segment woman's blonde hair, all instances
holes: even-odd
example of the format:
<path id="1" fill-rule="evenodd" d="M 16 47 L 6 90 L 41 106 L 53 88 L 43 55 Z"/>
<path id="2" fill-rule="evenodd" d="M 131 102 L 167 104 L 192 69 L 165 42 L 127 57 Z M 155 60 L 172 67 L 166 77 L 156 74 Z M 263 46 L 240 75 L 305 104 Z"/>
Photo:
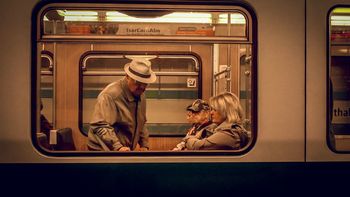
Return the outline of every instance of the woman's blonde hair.
<path id="1" fill-rule="evenodd" d="M 227 122 L 234 123 L 242 123 L 243 117 L 243 111 L 238 98 L 236 95 L 230 92 L 225 92 L 210 98 L 209 102 L 211 107 L 219 113 Z"/>

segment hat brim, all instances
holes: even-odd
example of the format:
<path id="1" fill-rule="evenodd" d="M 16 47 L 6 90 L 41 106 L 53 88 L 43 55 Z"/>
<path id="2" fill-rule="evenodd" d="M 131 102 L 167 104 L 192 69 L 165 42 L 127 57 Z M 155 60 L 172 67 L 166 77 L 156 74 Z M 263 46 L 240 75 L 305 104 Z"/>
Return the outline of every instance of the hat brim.
<path id="1" fill-rule="evenodd" d="M 188 106 L 187 111 L 196 112 L 200 112 L 202 110 L 197 111 L 199 110 L 195 110 L 193 107 L 189 107 Z"/>
<path id="2" fill-rule="evenodd" d="M 128 76 L 137 81 L 139 81 L 139 82 L 148 84 L 153 83 L 156 81 L 156 76 L 154 72 L 152 70 L 150 73 L 150 77 L 146 78 L 138 76 L 130 72 L 129 67 L 130 67 L 130 63 L 128 63 L 124 66 L 124 70 Z"/>

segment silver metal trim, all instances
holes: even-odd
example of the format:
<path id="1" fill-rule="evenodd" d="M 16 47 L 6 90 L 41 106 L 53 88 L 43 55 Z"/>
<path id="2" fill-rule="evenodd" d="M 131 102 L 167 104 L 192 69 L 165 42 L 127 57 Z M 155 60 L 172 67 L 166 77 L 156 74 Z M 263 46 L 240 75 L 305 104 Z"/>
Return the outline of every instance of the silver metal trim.
<path id="1" fill-rule="evenodd" d="M 225 37 L 227 36 L 219 37 L 200 37 L 178 36 L 117 36 L 103 35 L 105 36 L 97 35 L 43 35 L 42 37 L 42 41 L 54 39 L 53 40 L 59 41 L 58 40 L 66 41 L 65 40 L 101 40 L 99 41 L 108 40 L 125 40 L 130 41 L 134 40 L 146 42 L 161 41 L 199 41 L 215 42 L 220 41 L 231 42 L 235 42 L 252 43 L 245 37 Z"/>
<path id="2" fill-rule="evenodd" d="M 83 74 L 83 76 L 124 76 L 125 74 L 125 72 L 123 71 L 84 71 Z M 197 76 L 199 75 L 198 72 L 156 72 L 154 73 L 158 76 Z"/>
<path id="3" fill-rule="evenodd" d="M 85 71 L 86 69 L 86 64 L 87 60 L 91 59 L 92 58 L 99 58 L 103 59 L 114 58 L 123 58 L 123 55 L 90 55 L 86 56 L 83 60 L 82 66 L 82 70 Z"/>
<path id="4" fill-rule="evenodd" d="M 191 56 L 177 55 L 151 55 L 153 54 L 147 55 L 136 55 L 138 54 L 132 55 L 120 55 L 117 54 L 113 55 L 90 55 L 86 56 L 83 60 L 82 69 L 85 73 L 87 69 L 86 63 L 88 59 L 95 58 L 99 58 L 101 59 L 106 58 L 104 59 L 111 58 L 127 58 L 131 56 L 143 56 L 147 57 L 148 56 L 152 57 L 155 56 L 160 59 L 175 59 L 179 58 L 188 59 L 192 59 L 195 63 L 195 67 L 196 71 L 199 71 L 199 64 L 198 59 Z"/>

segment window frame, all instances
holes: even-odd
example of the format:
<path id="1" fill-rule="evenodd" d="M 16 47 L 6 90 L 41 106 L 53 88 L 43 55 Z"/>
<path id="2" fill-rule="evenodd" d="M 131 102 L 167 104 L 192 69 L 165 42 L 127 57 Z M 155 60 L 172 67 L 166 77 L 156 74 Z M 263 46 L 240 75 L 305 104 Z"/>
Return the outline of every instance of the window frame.
<path id="1" fill-rule="evenodd" d="M 31 109 L 31 134 L 33 146 L 42 153 L 49 156 L 60 156 L 58 157 L 72 156 L 158 156 L 240 156 L 245 154 L 250 151 L 257 141 L 258 126 L 257 110 L 258 112 L 257 99 L 257 71 L 257 47 L 258 43 L 257 30 L 257 18 L 254 9 L 247 3 L 240 1 L 235 2 L 229 1 L 212 2 L 202 1 L 191 2 L 181 1 L 166 1 L 162 2 L 156 1 L 138 1 L 118 2 L 118 4 L 101 4 L 88 2 L 86 5 L 80 1 L 69 3 L 62 2 L 54 0 L 52 1 L 39 2 L 34 8 L 32 14 L 32 26 L 31 42 L 32 46 L 31 71 L 31 96 L 32 100 Z M 230 43 L 245 44 L 251 45 L 252 55 L 251 66 L 252 64 L 252 81 L 251 85 L 252 93 L 251 107 L 252 133 L 252 137 L 248 145 L 244 149 L 223 151 L 223 150 L 190 151 L 180 152 L 163 151 L 141 152 L 82 152 L 78 151 L 70 152 L 56 152 L 48 151 L 39 146 L 36 136 L 36 131 L 38 123 L 38 109 L 37 105 L 39 100 L 38 92 L 37 67 L 38 60 L 37 55 L 37 43 L 46 41 L 54 43 L 54 39 L 61 41 L 69 41 L 76 38 L 68 37 L 58 37 L 54 38 L 46 37 L 42 37 L 39 32 L 42 32 L 42 26 L 40 19 L 47 9 L 51 7 L 66 5 L 79 7 L 79 5 L 101 7 L 118 6 L 130 9 L 136 7 L 144 5 L 150 10 L 154 5 L 151 4 L 156 4 L 161 9 L 165 7 L 169 8 L 175 6 L 173 10 L 181 8 L 189 10 L 201 10 L 205 9 L 210 10 L 223 10 L 232 11 L 232 6 L 239 10 L 243 10 L 247 17 L 247 33 L 248 37 L 247 41 L 238 41 Z M 204 39 L 195 39 L 191 38 L 169 39 L 169 37 L 165 37 L 161 39 L 149 39 L 143 36 L 142 40 L 137 40 L 134 42 L 167 42 L 171 41 L 172 43 L 190 41 L 194 43 L 212 43 Z M 89 39 L 85 38 L 81 38 L 81 42 L 91 42 L 101 39 L 99 38 L 90 37 Z M 122 42 L 125 41 L 132 43 L 132 37 L 118 39 Z M 214 40 L 215 43 L 227 43 L 227 39 L 219 39 Z M 107 42 L 116 39 L 114 38 L 106 37 L 102 40 Z"/>
<path id="2" fill-rule="evenodd" d="M 146 54 L 142 51 L 88 51 L 81 55 L 79 63 L 79 128 L 81 133 L 85 136 L 87 136 L 83 130 L 83 88 L 83 71 L 86 59 L 92 56 L 94 57 L 103 56 L 140 56 L 144 55 L 151 56 L 174 56 L 174 57 L 178 56 L 183 57 L 187 56 L 190 57 L 192 56 L 194 58 L 187 58 L 192 59 L 196 62 L 195 67 L 197 71 L 198 84 L 199 84 L 197 88 L 198 90 L 197 98 L 202 98 L 202 63 L 201 59 L 199 55 L 193 52 L 176 52 L 172 51 L 166 52 L 168 51 L 155 52 L 153 51 Z M 184 137 L 184 135 L 176 134 L 151 134 L 150 132 L 150 137 Z M 116 76 L 125 76 L 125 72 L 121 72 Z M 172 75 L 167 75 L 168 71 L 166 71 L 163 76 L 170 76 Z M 154 71 L 158 77 L 160 72 Z M 186 76 L 188 75 L 183 75 Z"/>

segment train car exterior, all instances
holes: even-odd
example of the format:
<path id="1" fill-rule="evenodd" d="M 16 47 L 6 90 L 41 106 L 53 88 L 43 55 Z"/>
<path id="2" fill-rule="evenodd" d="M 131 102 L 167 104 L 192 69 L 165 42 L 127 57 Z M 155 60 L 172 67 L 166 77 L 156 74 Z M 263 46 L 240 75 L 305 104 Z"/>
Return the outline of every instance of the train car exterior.
<path id="1" fill-rule="evenodd" d="M 350 160 L 348 136 L 346 129 L 349 123 L 348 96 L 349 91 L 343 83 L 350 76 L 346 67 L 349 43 L 346 37 L 346 31 L 332 26 L 332 16 L 342 15 L 340 8 L 350 8 L 350 0 L 306 0 L 284 1 L 275 0 L 217 1 L 96 1 L 59 1 L 15 0 L 8 2 L 1 2 L 1 77 L 1 97 L 0 160 L 5 170 L 14 171 L 19 169 L 8 164 L 35 163 L 30 167 L 36 172 L 43 167 L 45 174 L 54 168 L 43 164 L 54 164 L 67 172 L 80 169 L 77 163 L 85 163 L 86 168 L 81 171 L 87 174 L 87 168 L 95 169 L 95 178 L 102 177 L 96 173 L 114 173 L 119 178 L 127 178 L 122 185 L 130 189 L 127 184 L 132 182 L 127 173 L 139 172 L 143 176 L 152 176 L 144 171 L 140 172 L 139 167 L 151 172 L 157 171 L 157 176 L 175 176 L 170 183 L 183 186 L 186 174 L 192 177 L 193 182 L 198 181 L 195 172 L 203 170 L 207 173 L 199 177 L 210 179 L 214 177 L 222 177 L 212 186 L 217 189 L 221 183 L 231 180 L 243 188 L 239 177 L 247 176 L 251 183 L 260 180 L 270 179 L 279 186 L 279 191 L 291 186 L 283 186 L 283 170 L 297 169 L 301 174 L 314 175 L 332 168 L 334 174 L 327 178 L 336 178 L 350 173 L 347 164 Z M 74 62 L 85 61 L 87 65 L 102 53 L 112 56 L 116 62 L 124 62 L 125 54 L 132 56 L 139 55 L 157 56 L 161 62 L 175 57 L 189 64 L 204 65 L 202 72 L 195 73 L 196 66 L 191 70 L 177 70 L 205 85 L 195 90 L 181 89 L 185 96 L 177 98 L 175 105 L 184 106 L 192 99 L 201 98 L 207 99 L 216 94 L 213 84 L 215 69 L 208 68 L 216 58 L 210 59 L 215 46 L 227 45 L 231 52 L 248 45 L 253 78 L 249 87 L 252 92 L 251 109 L 247 110 L 253 120 L 251 144 L 246 150 L 236 152 L 224 151 L 204 151 L 174 152 L 168 150 L 183 136 L 160 136 L 156 134 L 152 139 L 154 150 L 144 153 L 137 151 L 125 154 L 113 153 L 92 153 L 85 149 L 86 136 L 81 131 L 96 96 L 96 89 L 80 89 L 81 83 L 90 84 L 89 74 L 84 75 L 78 67 L 72 72 L 67 72 L 50 79 L 41 74 L 38 63 L 44 57 L 50 66 L 50 61 L 64 65 Z M 246 12 L 249 29 L 247 42 L 236 43 L 231 40 L 190 40 L 187 47 L 184 40 L 155 40 L 156 44 L 145 41 L 132 41 L 128 37 L 121 43 L 113 42 L 113 38 L 102 43 L 98 38 L 90 42 L 75 40 L 74 36 L 58 41 L 49 35 L 46 40 L 40 37 L 40 32 L 45 31 L 39 21 L 50 10 L 75 8 L 104 9 L 109 7 L 140 10 L 145 9 L 199 11 L 215 12 L 237 10 Z M 51 119 L 57 120 L 55 124 L 56 128 L 70 126 L 73 130 L 74 150 L 54 150 L 46 151 L 39 146 L 33 128 L 37 128 L 40 100 L 41 98 Z M 308 179 L 288 171 L 288 183 L 298 181 L 298 186 L 310 180 L 320 182 L 321 175 Z M 52 96 L 53 92 L 40 90 L 40 81 L 55 84 L 56 90 L 65 93 Z M 159 102 L 151 99 L 149 107 L 166 106 L 170 100 L 164 99 Z M 231 80 L 231 91 L 240 94 L 239 80 Z M 150 115 L 154 125 L 168 123 L 167 115 L 159 123 Z M 148 183 L 140 187 L 147 191 L 155 185 Z M 157 182 L 158 186 L 170 189 L 168 184 Z M 176 124 L 181 125 L 185 120 L 173 118 Z M 276 173 L 277 177 L 266 177 L 268 173 Z M 239 61 L 239 55 L 227 61 Z M 172 77 L 169 83 L 178 83 Z M 13 183 L 16 179 L 6 175 Z M 233 171 L 240 168 L 242 174 Z M 86 112 L 78 111 L 82 106 Z M 73 83 L 65 83 L 74 78 Z M 40 178 L 50 178 L 41 174 Z M 65 91 L 71 87 L 73 92 Z M 217 167 L 222 169 L 221 173 L 217 171 Z M 212 183 L 206 179 L 205 184 Z M 336 144 L 332 144 L 333 136 Z M 91 63 L 92 71 L 95 64 Z M 57 171 L 54 176 L 60 176 Z M 137 50 L 133 49 L 137 44 Z M 69 167 L 64 165 L 70 163 Z"/>

